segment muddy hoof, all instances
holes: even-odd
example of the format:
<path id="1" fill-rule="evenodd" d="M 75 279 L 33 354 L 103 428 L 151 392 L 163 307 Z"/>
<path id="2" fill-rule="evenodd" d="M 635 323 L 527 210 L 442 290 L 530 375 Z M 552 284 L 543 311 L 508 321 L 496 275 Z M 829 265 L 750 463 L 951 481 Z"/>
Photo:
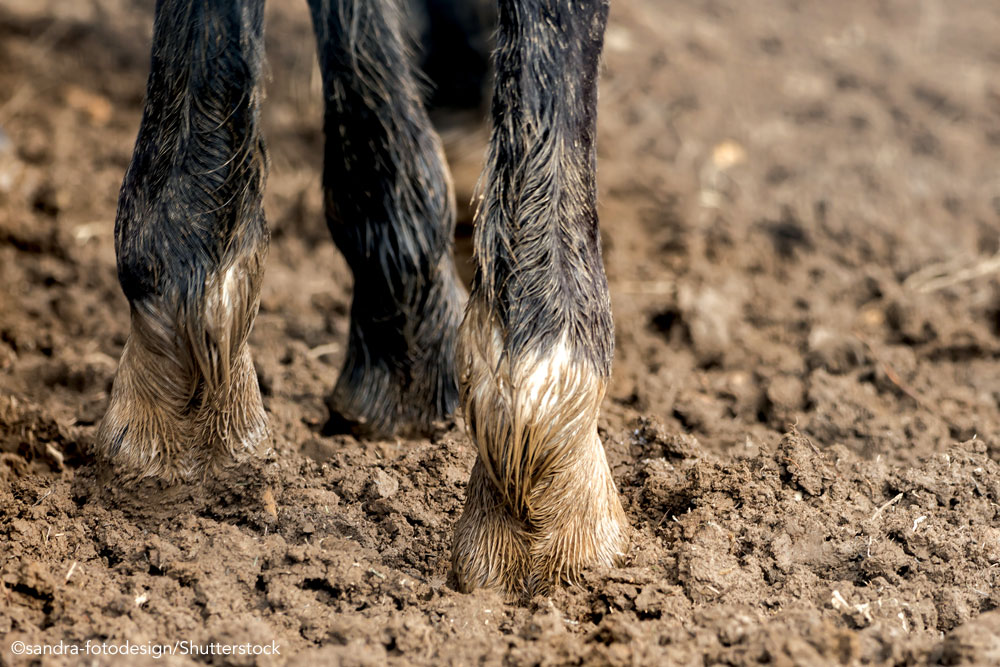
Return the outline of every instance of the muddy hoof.
<path id="1" fill-rule="evenodd" d="M 509 598 L 518 599 L 545 592 L 554 584 L 577 581 L 581 570 L 594 566 L 619 565 L 627 549 L 630 531 L 597 430 L 598 409 L 606 390 L 607 374 L 588 360 L 566 334 L 553 345 L 512 357 L 504 353 L 495 323 L 475 301 L 463 325 L 460 343 L 462 401 L 468 432 L 480 452 L 468 488 L 465 510 L 456 527 L 453 549 L 453 569 L 460 590 L 467 592 L 482 587 L 500 590 Z"/>
<path id="2" fill-rule="evenodd" d="M 93 449 L 97 461 L 118 480 L 131 481 L 152 478 L 173 484 L 247 458 L 268 441 L 267 420 L 247 339 L 257 307 L 262 251 L 209 278 L 199 298 L 174 299 L 151 296 L 132 301 L 132 326 L 116 374 L 107 411 L 99 427 Z"/>
<path id="3" fill-rule="evenodd" d="M 440 422 L 450 418 L 457 404 L 458 395 L 454 380 L 448 381 L 447 377 L 453 377 L 453 365 L 448 363 L 446 367 L 430 369 L 419 372 L 425 377 L 431 374 L 437 375 L 441 380 L 416 383 L 407 377 L 370 370 L 362 376 L 368 379 L 357 379 L 350 383 L 340 382 L 326 402 L 329 410 L 329 417 L 322 430 L 324 435 L 350 434 L 362 439 L 387 439 L 395 437 L 417 437 L 430 434 Z M 381 374 L 379 381 L 372 379 Z"/>
<path id="4" fill-rule="evenodd" d="M 456 527 L 452 563 L 459 590 L 466 593 L 479 588 L 498 590 L 513 602 L 549 592 L 553 585 L 577 583 L 581 572 L 589 567 L 621 565 L 628 547 L 630 530 L 596 433 L 589 451 L 572 470 L 551 478 L 537 495 L 536 504 L 522 512 L 515 511 L 503 500 L 482 464 L 477 462 L 470 479 L 465 510 Z"/>
<path id="5" fill-rule="evenodd" d="M 355 302 L 352 308 L 352 318 L 347 354 L 341 374 L 327 402 L 330 418 L 324 427 L 325 434 L 350 433 L 363 438 L 384 438 L 396 436 L 422 436 L 433 432 L 437 424 L 450 418 L 458 404 L 458 390 L 455 366 L 456 337 L 461 320 L 464 296 L 451 264 L 444 265 L 417 313 L 396 312 L 376 318 L 371 316 L 369 304 Z"/>
<path id="6" fill-rule="evenodd" d="M 191 388 L 192 379 L 179 372 L 171 360 L 143 349 L 132 337 L 126 345 L 114 383 L 109 408 L 99 428 L 94 447 L 96 459 L 117 480 L 127 482 L 150 478 L 172 483 L 184 481 L 243 459 L 258 451 L 267 438 L 266 418 L 249 350 L 244 348 L 231 375 L 228 386 L 208 389 L 204 384 Z"/>

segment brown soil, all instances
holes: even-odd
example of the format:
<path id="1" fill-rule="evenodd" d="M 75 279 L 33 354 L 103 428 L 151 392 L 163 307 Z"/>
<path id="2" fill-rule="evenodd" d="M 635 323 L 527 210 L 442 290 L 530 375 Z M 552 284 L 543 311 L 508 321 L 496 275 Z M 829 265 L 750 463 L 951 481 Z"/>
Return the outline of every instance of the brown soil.
<path id="1" fill-rule="evenodd" d="M 616 0 L 613 5 L 601 94 L 599 178 L 606 258 L 618 331 L 615 373 L 600 426 L 636 537 L 625 568 L 588 573 L 583 585 L 515 607 L 488 593 L 458 595 L 448 581 L 449 543 L 475 453 L 458 423 L 422 441 L 372 442 L 322 435 L 324 401 L 342 362 L 351 279 L 323 228 L 320 185 L 321 105 L 305 3 L 270 3 L 267 132 L 273 161 L 266 205 L 274 236 L 253 349 L 275 437 L 275 453 L 198 487 L 124 494 L 101 483 L 86 453 L 103 410 L 128 327 L 127 304 L 116 283 L 112 231 L 117 192 L 138 126 L 148 60 L 152 2 L 0 0 L 0 638 L 0 663 L 15 662 L 11 642 L 278 642 L 282 656 L 262 663 L 425 664 L 997 664 L 1000 660 L 1000 287 L 995 259 L 1000 247 L 1000 18 L 995 0 L 845 2 Z M 467 201 L 479 158 L 454 146 L 462 197 Z"/>

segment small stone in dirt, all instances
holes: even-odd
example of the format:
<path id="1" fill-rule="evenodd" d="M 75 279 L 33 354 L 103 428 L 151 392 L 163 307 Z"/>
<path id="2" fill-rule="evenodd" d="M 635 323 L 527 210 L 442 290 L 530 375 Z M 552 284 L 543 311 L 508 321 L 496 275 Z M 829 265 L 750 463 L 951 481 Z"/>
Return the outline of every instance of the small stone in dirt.
<path id="1" fill-rule="evenodd" d="M 273 519 L 277 519 L 277 507 L 273 492 L 270 487 L 266 487 L 261 494 L 261 501 L 265 513 Z"/>
<path id="2" fill-rule="evenodd" d="M 746 151 L 743 146 L 732 140 L 726 140 L 714 146 L 712 154 L 712 163 L 717 169 L 724 170 L 743 163 L 746 159 Z"/>
<path id="3" fill-rule="evenodd" d="M 397 479 L 382 469 L 376 467 L 371 474 L 370 493 L 377 498 L 386 499 L 391 497 L 398 491 L 399 483 Z"/>

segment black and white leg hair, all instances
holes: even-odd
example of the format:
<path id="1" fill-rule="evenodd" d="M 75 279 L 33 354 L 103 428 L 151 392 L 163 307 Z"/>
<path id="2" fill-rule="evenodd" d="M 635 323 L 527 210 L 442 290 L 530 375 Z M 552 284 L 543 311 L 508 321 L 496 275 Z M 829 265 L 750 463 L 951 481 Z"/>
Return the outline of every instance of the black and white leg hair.
<path id="1" fill-rule="evenodd" d="M 624 554 L 628 538 L 627 524 L 597 431 L 598 412 L 612 368 L 613 330 L 608 289 L 602 263 L 596 204 L 595 155 L 597 71 L 608 7 L 606 0 L 500 0 L 492 116 L 493 126 L 484 182 L 484 197 L 477 214 L 475 237 L 476 275 L 460 336 L 459 357 L 461 397 L 467 428 L 480 453 L 470 481 L 465 511 L 456 528 L 453 562 L 460 589 L 497 588 L 514 597 L 537 592 L 560 580 L 573 580 L 584 566 L 616 563 Z"/>

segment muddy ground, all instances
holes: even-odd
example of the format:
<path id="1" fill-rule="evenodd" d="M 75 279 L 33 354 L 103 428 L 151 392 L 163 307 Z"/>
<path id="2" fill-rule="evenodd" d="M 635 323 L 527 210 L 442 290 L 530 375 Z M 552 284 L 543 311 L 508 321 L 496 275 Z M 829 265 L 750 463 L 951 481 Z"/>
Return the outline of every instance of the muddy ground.
<path id="1" fill-rule="evenodd" d="M 324 402 L 342 361 L 352 281 L 324 228 L 320 187 L 321 101 L 305 3 L 270 2 L 268 36 L 271 74 L 265 117 L 272 162 L 266 208 L 274 237 L 252 347 L 274 434 L 274 453 L 205 485 L 137 496 L 101 486 L 88 455 L 128 330 L 127 304 L 116 282 L 112 232 L 117 193 L 137 129 L 148 65 L 152 3 L 144 0 L 0 0 L 0 582 L 0 663 L 19 663 L 12 642 L 278 642 L 282 655 L 260 664 L 672 664 L 1000 664 L 1000 73 L 1000 11 L 994 1 L 614 0 L 601 88 L 599 181 L 605 252 L 618 333 L 615 373 L 599 424 L 635 534 L 626 567 L 587 573 L 584 584 L 517 607 L 486 593 L 459 595 L 448 581 L 449 544 L 475 454 L 458 421 L 426 441 L 370 442 L 323 434 Z M 474 142 L 451 141 L 461 199 L 468 201 L 480 160 Z"/>

